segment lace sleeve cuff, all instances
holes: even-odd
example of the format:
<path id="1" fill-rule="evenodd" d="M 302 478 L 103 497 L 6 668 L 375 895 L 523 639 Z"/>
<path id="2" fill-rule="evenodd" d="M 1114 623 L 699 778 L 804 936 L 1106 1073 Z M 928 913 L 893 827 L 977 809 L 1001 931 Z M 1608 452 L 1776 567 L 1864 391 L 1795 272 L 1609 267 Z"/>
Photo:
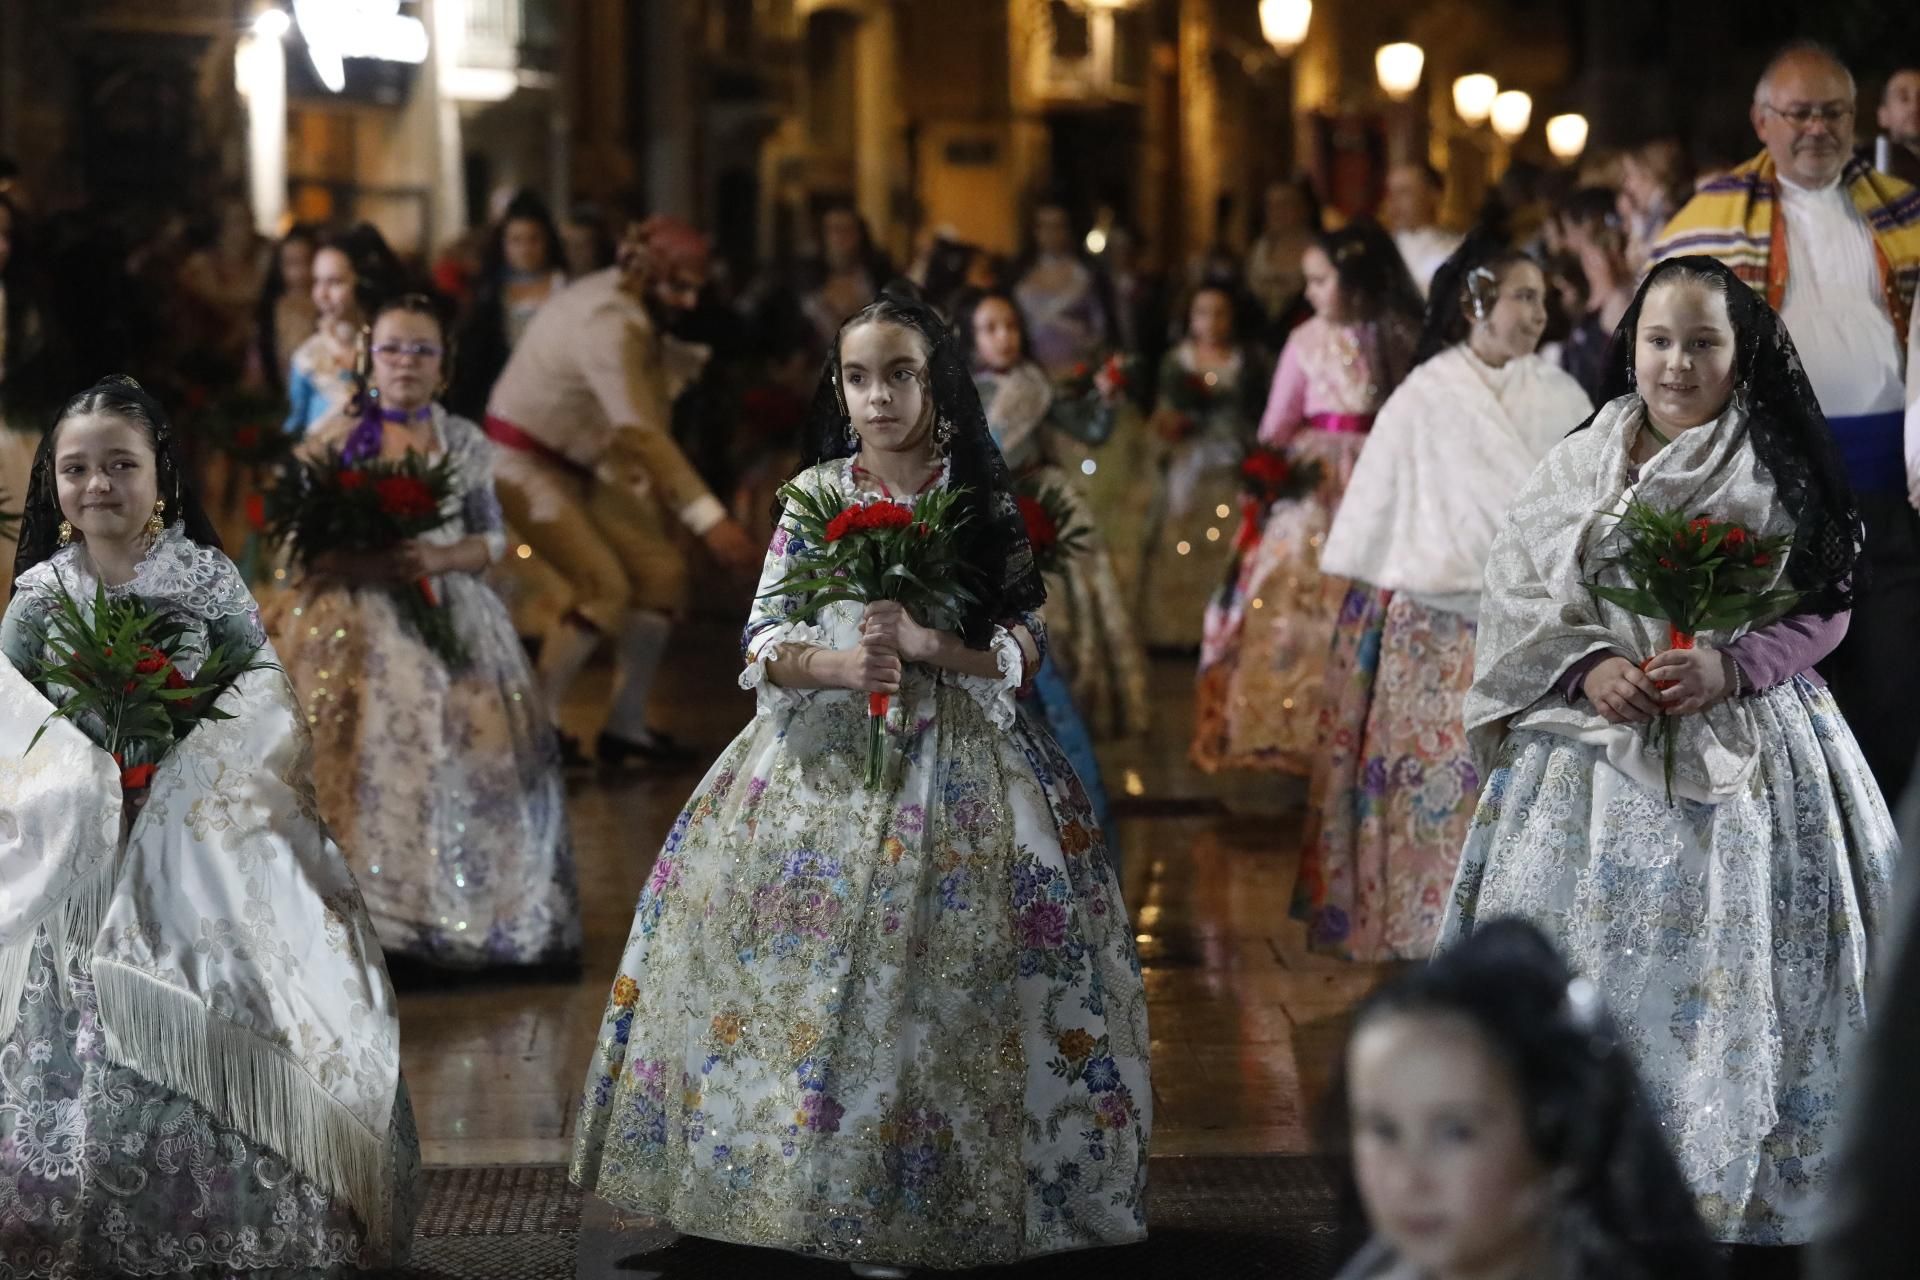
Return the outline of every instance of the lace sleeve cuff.
<path id="1" fill-rule="evenodd" d="M 951 677 L 979 703 L 993 725 L 1000 730 L 1011 729 L 1016 719 L 1015 695 L 1022 682 L 1025 666 L 1019 643 L 1013 634 L 1005 628 L 996 627 L 989 648 L 997 663 L 999 674 L 993 677 L 958 675 Z"/>
<path id="2" fill-rule="evenodd" d="M 793 710 L 805 704 L 815 690 L 787 688 L 770 679 L 767 668 L 769 662 L 778 657 L 783 646 L 826 646 L 827 635 L 819 626 L 806 622 L 794 621 L 779 624 L 762 632 L 750 641 L 746 655 L 746 665 L 739 678 L 739 687 L 757 693 L 756 712 L 763 716 Z"/>

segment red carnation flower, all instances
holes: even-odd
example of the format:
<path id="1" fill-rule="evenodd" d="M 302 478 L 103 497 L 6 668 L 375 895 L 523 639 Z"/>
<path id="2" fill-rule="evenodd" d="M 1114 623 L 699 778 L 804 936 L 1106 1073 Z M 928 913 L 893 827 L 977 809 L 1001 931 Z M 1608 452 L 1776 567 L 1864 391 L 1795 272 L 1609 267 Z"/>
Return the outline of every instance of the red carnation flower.
<path id="1" fill-rule="evenodd" d="M 879 502 L 865 508 L 860 524 L 861 528 L 880 531 L 904 529 L 912 523 L 912 510 L 907 506 L 894 502 Z"/>
<path id="2" fill-rule="evenodd" d="M 379 506 L 385 514 L 406 518 L 423 518 L 436 513 L 437 505 L 430 488 L 412 476 L 396 475 L 381 478 L 376 484 L 376 493 Z"/>
<path id="3" fill-rule="evenodd" d="M 1737 550 L 1745 546 L 1748 541 L 1748 533 L 1744 528 L 1736 525 L 1730 528 L 1724 536 L 1723 545 L 1730 550 Z"/>
<path id="4" fill-rule="evenodd" d="M 1765 553 L 1759 553 L 1753 556 L 1752 563 L 1758 567 L 1764 567 L 1770 563 L 1771 557 Z"/>
<path id="5" fill-rule="evenodd" d="M 144 789 L 151 785 L 157 766 L 147 762 L 123 770 L 121 778 L 123 789 L 130 791 Z"/>
<path id="6" fill-rule="evenodd" d="M 344 491 L 350 492 L 359 490 L 364 487 L 367 477 L 363 472 L 351 469 L 347 469 L 340 472 L 338 478 L 339 487 Z"/>
<path id="7" fill-rule="evenodd" d="M 1249 455 L 1242 463 L 1242 473 L 1249 480 L 1268 490 L 1275 490 L 1285 484 L 1290 472 L 1290 468 L 1285 458 L 1276 452 L 1263 450 Z"/>
<path id="8" fill-rule="evenodd" d="M 1016 498 L 1017 506 L 1024 523 L 1029 541 L 1036 553 L 1050 549 L 1058 541 L 1058 529 L 1055 521 L 1040 501 L 1028 496 L 1021 495 Z"/>
<path id="9" fill-rule="evenodd" d="M 856 522 L 860 519 L 861 508 L 849 507 L 837 514 L 826 526 L 825 537 L 828 542 L 837 542 L 848 533 L 859 527 Z"/>

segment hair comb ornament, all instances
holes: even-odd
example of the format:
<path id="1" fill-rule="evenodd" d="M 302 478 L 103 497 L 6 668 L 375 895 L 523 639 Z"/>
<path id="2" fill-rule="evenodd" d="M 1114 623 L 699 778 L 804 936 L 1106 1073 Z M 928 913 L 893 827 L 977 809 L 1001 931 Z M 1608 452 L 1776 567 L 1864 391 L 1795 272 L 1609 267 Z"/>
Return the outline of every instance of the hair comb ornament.
<path id="1" fill-rule="evenodd" d="M 1475 266 L 1467 273 L 1466 288 L 1476 320 L 1484 320 L 1492 303 L 1498 299 L 1498 281 L 1496 273 L 1487 266 Z"/>

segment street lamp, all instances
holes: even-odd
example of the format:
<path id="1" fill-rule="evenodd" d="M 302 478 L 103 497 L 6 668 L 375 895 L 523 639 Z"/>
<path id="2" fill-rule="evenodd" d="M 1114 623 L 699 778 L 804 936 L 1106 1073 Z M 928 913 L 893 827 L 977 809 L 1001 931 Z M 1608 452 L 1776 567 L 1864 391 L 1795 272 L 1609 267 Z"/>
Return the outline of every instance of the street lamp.
<path id="1" fill-rule="evenodd" d="M 1552 117 L 1546 122 L 1545 131 L 1549 150 L 1561 162 L 1571 162 L 1583 152 L 1589 136 L 1589 122 L 1581 114 L 1569 113 Z"/>
<path id="2" fill-rule="evenodd" d="M 1259 15 L 1263 36 L 1279 55 L 1284 57 L 1293 53 L 1305 39 L 1312 17 L 1312 0 L 1260 0 Z"/>
<path id="3" fill-rule="evenodd" d="M 1475 73 L 1456 78 L 1452 87 L 1453 103 L 1458 116 L 1468 127 L 1477 127 L 1487 121 L 1499 90 L 1495 77 L 1482 73 Z"/>
<path id="4" fill-rule="evenodd" d="M 1494 131 L 1502 140 L 1511 143 L 1526 133 L 1531 118 L 1532 104 L 1530 95 L 1516 89 L 1500 92 L 1494 99 L 1491 108 L 1491 120 Z"/>
<path id="5" fill-rule="evenodd" d="M 1420 46 L 1407 42 L 1397 42 L 1381 46 L 1376 52 L 1375 59 L 1378 82 L 1389 98 L 1395 101 L 1403 101 L 1410 97 L 1418 87 L 1424 65 L 1425 55 Z"/>

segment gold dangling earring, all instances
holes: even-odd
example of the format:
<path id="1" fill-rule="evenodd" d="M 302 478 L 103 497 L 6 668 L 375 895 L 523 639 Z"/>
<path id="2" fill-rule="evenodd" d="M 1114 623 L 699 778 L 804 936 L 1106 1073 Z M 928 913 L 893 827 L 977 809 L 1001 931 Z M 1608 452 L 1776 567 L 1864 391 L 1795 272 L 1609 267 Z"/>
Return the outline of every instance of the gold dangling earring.
<path id="1" fill-rule="evenodd" d="M 146 524 L 145 531 L 150 539 L 156 539 L 164 532 L 165 526 L 164 516 L 167 507 L 164 499 L 156 501 L 155 507 Z"/>
<path id="2" fill-rule="evenodd" d="M 58 544 L 63 547 L 69 545 L 73 542 L 75 535 L 74 528 L 69 521 L 63 520 L 58 527 Z"/>

